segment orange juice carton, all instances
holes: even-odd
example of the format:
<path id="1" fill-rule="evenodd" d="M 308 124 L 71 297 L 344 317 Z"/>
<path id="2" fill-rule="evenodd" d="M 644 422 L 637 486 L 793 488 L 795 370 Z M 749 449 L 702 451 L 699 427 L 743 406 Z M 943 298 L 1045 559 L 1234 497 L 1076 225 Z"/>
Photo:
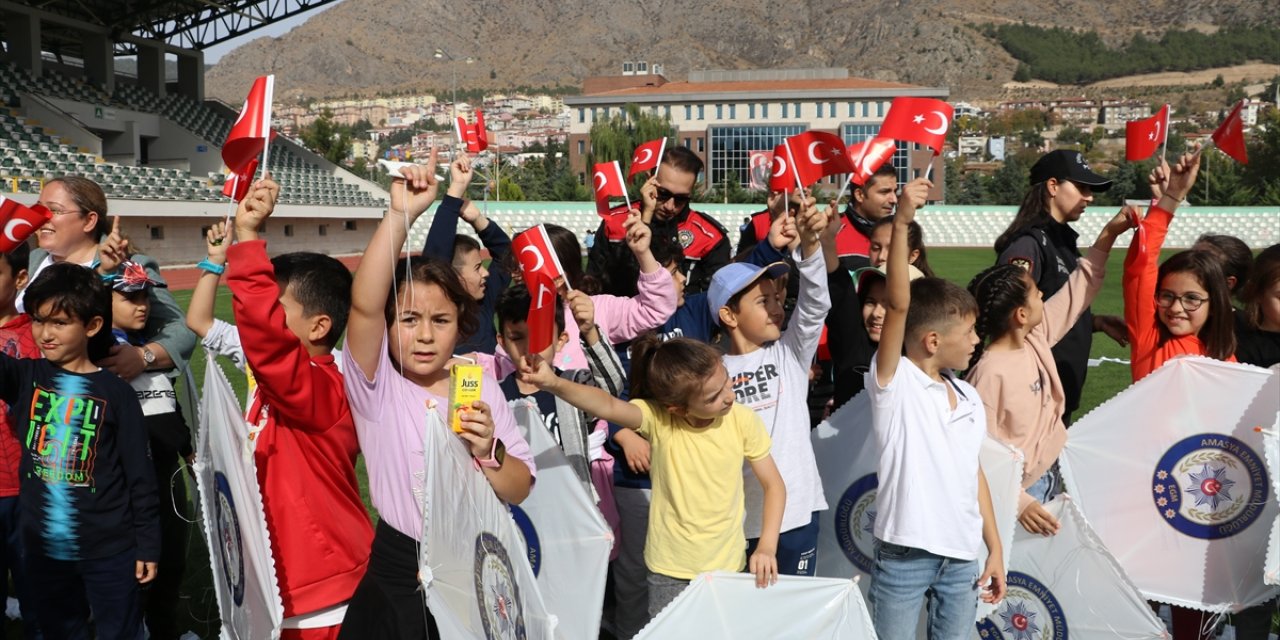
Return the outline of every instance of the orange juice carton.
<path id="1" fill-rule="evenodd" d="M 450 381 L 449 405 L 451 410 L 450 425 L 455 433 L 462 433 L 461 412 L 472 409 L 472 403 L 481 400 L 482 380 L 483 367 L 479 364 L 460 364 L 453 365 L 451 370 Z"/>

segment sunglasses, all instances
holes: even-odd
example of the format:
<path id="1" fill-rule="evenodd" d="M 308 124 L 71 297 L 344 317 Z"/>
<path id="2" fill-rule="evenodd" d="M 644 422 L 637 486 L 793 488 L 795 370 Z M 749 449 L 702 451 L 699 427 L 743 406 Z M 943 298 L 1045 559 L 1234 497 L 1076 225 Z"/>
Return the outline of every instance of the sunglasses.
<path id="1" fill-rule="evenodd" d="M 657 202 L 662 203 L 671 200 L 678 206 L 683 207 L 688 205 L 692 198 L 691 194 L 675 194 L 662 187 L 658 187 L 656 194 Z"/>

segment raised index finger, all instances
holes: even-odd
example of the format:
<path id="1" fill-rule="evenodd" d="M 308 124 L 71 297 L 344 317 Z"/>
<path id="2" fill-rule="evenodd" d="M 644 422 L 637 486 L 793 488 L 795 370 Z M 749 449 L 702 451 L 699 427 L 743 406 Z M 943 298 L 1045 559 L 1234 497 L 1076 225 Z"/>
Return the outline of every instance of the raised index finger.
<path id="1" fill-rule="evenodd" d="M 118 214 L 113 216 L 112 215 L 113 221 L 111 232 L 112 234 L 119 235 L 120 233 L 120 217 Z"/>

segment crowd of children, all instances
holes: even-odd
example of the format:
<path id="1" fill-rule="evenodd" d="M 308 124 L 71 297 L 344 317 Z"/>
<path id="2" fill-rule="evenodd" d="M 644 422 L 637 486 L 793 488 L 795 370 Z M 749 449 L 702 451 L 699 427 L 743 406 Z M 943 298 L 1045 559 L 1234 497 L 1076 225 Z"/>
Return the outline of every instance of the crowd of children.
<path id="1" fill-rule="evenodd" d="M 820 511 L 828 509 L 809 434 L 817 416 L 865 391 L 879 460 L 871 612 L 879 638 L 913 639 L 923 610 L 930 638 L 968 638 L 978 601 L 999 602 L 1006 592 L 1002 547 L 978 453 L 987 433 L 1027 455 L 1017 520 L 1031 534 L 1054 535 L 1060 525 L 1042 505 L 1062 491 L 1056 463 L 1083 385 L 1090 333 L 1103 330 L 1130 347 L 1135 382 L 1177 355 L 1193 354 L 1269 367 L 1280 361 L 1280 245 L 1254 255 L 1231 236 L 1206 236 L 1192 249 L 1157 261 L 1170 221 L 1197 178 L 1198 151 L 1151 172 L 1153 204 L 1146 214 L 1126 206 L 1081 256 L 1071 224 L 1109 183 L 1072 151 L 1050 152 L 1033 166 L 1027 200 L 996 246 L 998 259 L 963 288 L 937 276 L 929 264 L 923 229 L 915 220 L 932 184 L 925 178 L 897 187 L 892 166 L 855 185 L 845 212 L 803 195 L 771 195 L 768 209 L 747 221 L 737 262 L 730 262 L 725 229 L 689 207 L 702 161 L 686 149 L 674 148 L 643 186 L 637 210 L 615 212 L 600 223 L 585 271 L 574 233 L 546 224 L 546 236 L 561 265 L 550 346 L 531 351 L 530 298 L 511 255 L 512 237 L 465 196 L 474 171 L 465 155 L 456 158 L 421 255 L 402 258 L 410 226 L 434 205 L 440 188 L 435 157 L 394 177 L 390 205 L 353 275 L 334 258 L 307 252 L 271 256 L 262 234 L 281 189 L 269 176 L 250 187 L 230 225 L 213 224 L 183 327 L 153 261 L 134 252 L 96 184 L 78 177 L 49 181 L 40 199 L 55 215 L 38 233 L 40 252 L 23 245 L 0 258 L 0 415 L 9 432 L 0 441 L 0 564 L 12 578 L 27 638 L 108 638 L 178 638 L 175 610 L 190 536 L 182 464 L 192 456 L 192 439 L 172 385 L 198 339 L 249 375 L 246 419 L 284 610 L 284 638 L 427 638 L 438 633 L 416 573 L 422 526 L 423 429 L 447 428 L 450 369 L 464 360 L 483 364 L 482 397 L 461 413 L 460 438 L 499 500 L 517 505 L 533 491 L 538 470 L 507 402 L 530 397 L 585 488 L 618 534 L 606 627 L 615 638 L 630 638 L 705 570 L 749 571 L 763 589 L 783 575 L 816 574 Z M 1124 267 L 1124 319 L 1089 315 L 1117 236 L 1137 227 Z M 1271 606 L 1237 615 L 1237 639 L 1265 638 Z M 222 276 L 232 295 L 234 324 L 213 317 Z M 355 462 L 364 455 L 376 526 L 361 501 Z M 1175 610 L 1175 639 L 1199 638 L 1198 618 Z M 459 219 L 474 228 L 481 242 L 455 234 Z"/>

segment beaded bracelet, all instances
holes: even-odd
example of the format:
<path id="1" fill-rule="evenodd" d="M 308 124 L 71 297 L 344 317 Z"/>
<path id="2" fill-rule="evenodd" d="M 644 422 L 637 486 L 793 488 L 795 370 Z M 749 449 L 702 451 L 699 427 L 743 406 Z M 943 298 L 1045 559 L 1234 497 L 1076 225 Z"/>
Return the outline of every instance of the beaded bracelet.
<path id="1" fill-rule="evenodd" d="M 206 258 L 196 265 L 199 268 L 207 272 L 221 276 L 225 271 L 225 265 L 220 265 L 213 263 Z"/>

